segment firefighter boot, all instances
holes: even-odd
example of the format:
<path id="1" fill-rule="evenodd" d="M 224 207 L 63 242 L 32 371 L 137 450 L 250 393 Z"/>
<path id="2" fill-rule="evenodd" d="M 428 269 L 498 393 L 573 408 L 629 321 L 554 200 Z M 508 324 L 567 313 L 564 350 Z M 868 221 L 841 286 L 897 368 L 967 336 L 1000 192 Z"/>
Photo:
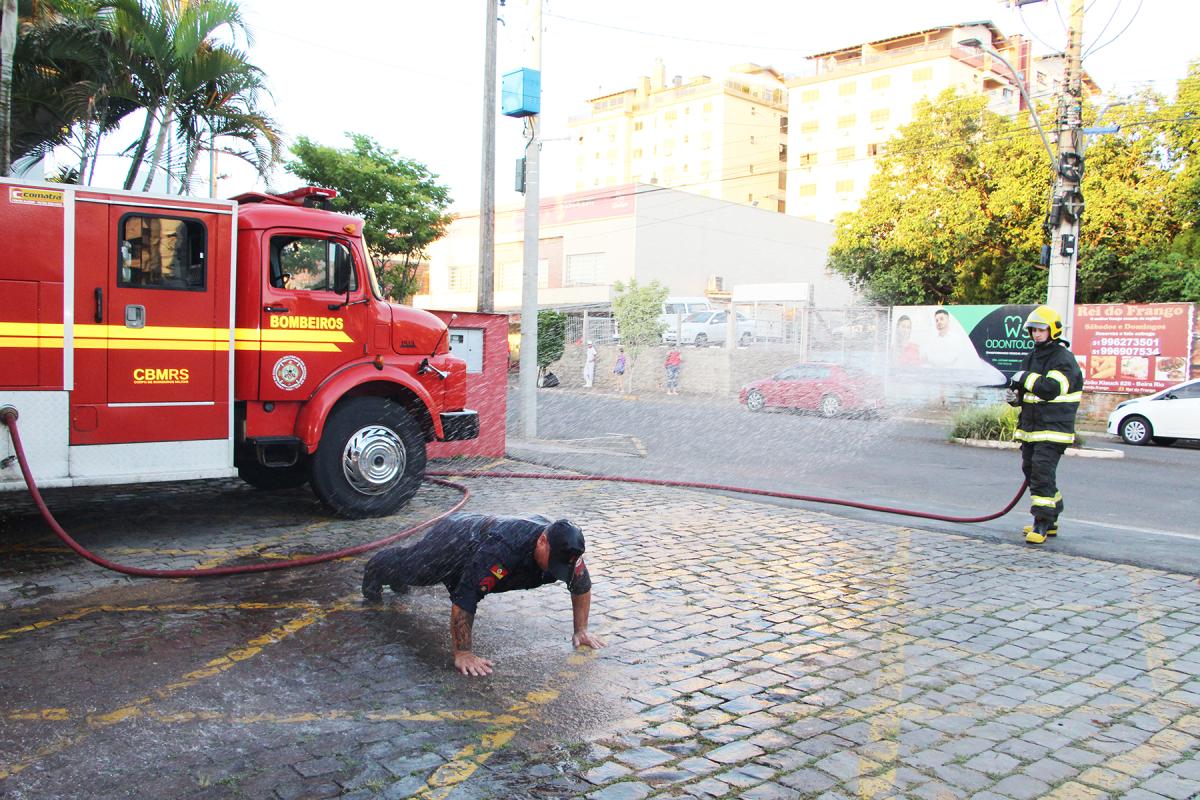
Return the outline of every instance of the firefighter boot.
<path id="1" fill-rule="evenodd" d="M 1046 537 L 1055 537 L 1058 533 L 1057 523 L 1050 523 L 1050 527 L 1046 531 Z M 1034 525 L 1026 525 L 1022 531 L 1027 535 L 1034 530 Z"/>
<path id="2" fill-rule="evenodd" d="M 1025 539 L 1027 543 L 1040 544 L 1044 543 L 1047 537 L 1050 523 L 1044 520 L 1035 520 L 1031 530 L 1026 533 Z"/>

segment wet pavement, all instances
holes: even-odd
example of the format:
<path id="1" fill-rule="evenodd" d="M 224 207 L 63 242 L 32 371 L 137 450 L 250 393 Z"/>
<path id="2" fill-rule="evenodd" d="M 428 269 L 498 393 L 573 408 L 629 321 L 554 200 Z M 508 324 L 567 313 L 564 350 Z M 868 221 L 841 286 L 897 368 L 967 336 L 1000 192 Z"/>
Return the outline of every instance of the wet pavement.
<path id="1" fill-rule="evenodd" d="M 609 640 L 604 650 L 572 652 L 570 598 L 561 586 L 488 597 L 475 624 L 476 651 L 497 661 L 492 678 L 466 678 L 450 670 L 447 596 L 439 586 L 364 608 L 357 589 L 366 555 L 305 569 L 194 581 L 127 578 L 80 561 L 47 532 L 25 499 L 0 494 L 0 797 L 386 798 L 729 797 L 763 798 L 1187 798 L 1200 796 L 1200 617 L 1196 579 L 1184 576 L 700 492 L 593 482 L 469 479 L 472 512 L 568 516 L 584 526 L 595 584 L 592 629 Z M 144 567 L 213 566 L 304 555 L 386 536 L 455 502 L 453 490 L 428 486 L 399 516 L 351 523 L 325 516 L 305 489 L 262 494 L 230 480 L 46 493 L 67 530 L 108 558 Z M 527 472 L 531 465 L 507 460 L 494 468 Z"/>

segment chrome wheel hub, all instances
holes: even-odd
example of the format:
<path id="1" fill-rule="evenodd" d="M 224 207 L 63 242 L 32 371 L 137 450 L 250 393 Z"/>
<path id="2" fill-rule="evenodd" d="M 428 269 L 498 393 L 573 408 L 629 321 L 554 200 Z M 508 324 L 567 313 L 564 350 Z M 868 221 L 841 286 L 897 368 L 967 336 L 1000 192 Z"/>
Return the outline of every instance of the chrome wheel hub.
<path id="1" fill-rule="evenodd" d="M 405 446 L 395 432 L 386 426 L 372 425 L 360 429 L 349 439 L 344 449 L 342 465 L 346 479 L 355 490 L 365 495 L 377 495 L 388 491 L 398 482 L 404 473 L 407 459 Z"/>

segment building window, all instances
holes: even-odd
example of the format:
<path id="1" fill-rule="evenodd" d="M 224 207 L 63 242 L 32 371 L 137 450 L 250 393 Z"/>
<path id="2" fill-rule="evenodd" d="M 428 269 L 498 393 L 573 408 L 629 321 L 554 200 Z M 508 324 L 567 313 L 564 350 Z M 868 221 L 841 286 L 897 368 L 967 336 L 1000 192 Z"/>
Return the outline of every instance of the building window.
<path id="1" fill-rule="evenodd" d="M 855 94 L 857 89 L 857 83 L 853 81 L 841 83 L 838 90 L 839 96 L 850 96 Z"/>
<path id="2" fill-rule="evenodd" d="M 569 255 L 566 257 L 565 284 L 568 287 L 604 285 L 603 261 L 604 253 L 598 252 Z"/>
<path id="3" fill-rule="evenodd" d="M 705 102 L 703 106 L 703 112 L 708 113 L 712 112 L 713 106 L 711 102 Z"/>
<path id="4" fill-rule="evenodd" d="M 847 147 L 838 148 L 836 152 L 836 161 L 848 161 L 853 159 L 855 154 L 855 149 L 852 145 Z"/>
<path id="5" fill-rule="evenodd" d="M 881 155 L 885 152 L 885 143 L 871 143 L 867 145 L 867 155 L 873 157 Z"/>
<path id="6" fill-rule="evenodd" d="M 925 67 L 923 68 L 913 70 L 912 77 L 913 82 L 922 82 L 931 80 L 933 76 L 933 72 L 932 67 Z"/>
<path id="7" fill-rule="evenodd" d="M 674 110 L 667 110 L 664 115 L 666 121 L 671 122 L 677 120 L 677 112 Z"/>
<path id="8" fill-rule="evenodd" d="M 642 148 L 635 148 L 632 152 L 632 156 L 634 159 L 638 159 L 642 158 L 643 154 Z"/>
<path id="9" fill-rule="evenodd" d="M 890 109 L 876 109 L 871 112 L 871 124 L 877 127 L 882 127 L 890 118 Z"/>
<path id="10" fill-rule="evenodd" d="M 846 129 L 854 127 L 856 120 L 856 115 L 854 114 L 845 115 L 839 116 L 837 120 L 837 127 L 840 129 Z"/>
<path id="11" fill-rule="evenodd" d="M 779 129 L 780 133 L 785 134 L 788 132 L 788 116 L 781 116 L 779 120 Z"/>
<path id="12" fill-rule="evenodd" d="M 813 103 L 819 100 L 819 89 L 809 89 L 801 92 L 801 101 L 805 103 Z"/>
<path id="13" fill-rule="evenodd" d="M 634 131 L 639 131 L 643 130 L 644 123 L 640 121 L 635 122 L 633 127 Z"/>
<path id="14" fill-rule="evenodd" d="M 817 186 L 814 182 L 809 184 L 803 184 L 798 187 L 798 195 L 801 197 L 811 197 L 816 195 Z"/>
<path id="15" fill-rule="evenodd" d="M 523 264 L 519 261 L 504 262 L 498 266 L 497 272 L 496 289 L 500 291 L 520 291 L 522 287 L 523 271 Z"/>
<path id="16" fill-rule="evenodd" d="M 849 179 L 844 180 L 840 180 L 836 182 L 835 187 L 836 192 L 840 194 L 846 194 L 852 192 L 854 188 L 854 181 Z"/>
<path id="17" fill-rule="evenodd" d="M 449 283 L 449 291 L 454 292 L 465 292 L 471 290 L 474 284 L 473 280 L 475 273 L 474 267 L 468 265 L 450 265 L 448 279 Z"/>
<path id="18" fill-rule="evenodd" d="M 819 127 L 819 124 L 817 120 L 806 120 L 801 123 L 801 134 L 809 134 L 817 132 Z"/>
<path id="19" fill-rule="evenodd" d="M 752 144 L 752 145 L 756 143 L 756 139 L 754 135 L 750 135 L 749 140 L 750 144 Z"/>
<path id="20" fill-rule="evenodd" d="M 810 167 L 816 164 L 818 156 L 816 152 L 809 152 L 807 153 L 803 153 L 799 155 L 798 162 L 800 167 Z"/>
<path id="21" fill-rule="evenodd" d="M 872 79 L 871 86 L 872 90 L 881 90 L 889 88 L 891 85 L 891 75 L 883 75 L 881 76 L 877 76 Z"/>

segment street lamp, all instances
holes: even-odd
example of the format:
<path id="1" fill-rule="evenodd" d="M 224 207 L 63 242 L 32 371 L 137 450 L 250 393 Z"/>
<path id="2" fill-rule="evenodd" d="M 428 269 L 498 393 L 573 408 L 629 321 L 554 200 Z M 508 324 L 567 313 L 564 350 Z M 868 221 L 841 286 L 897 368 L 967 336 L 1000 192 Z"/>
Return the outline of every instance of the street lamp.
<path id="1" fill-rule="evenodd" d="M 1047 137 L 1041 125 L 1034 105 L 1025 88 L 1021 74 L 1013 67 L 1011 63 L 999 53 L 987 47 L 977 38 L 972 38 L 959 41 L 960 46 L 979 50 L 992 56 L 1002 62 L 1011 72 L 1019 90 L 1029 108 L 1030 113 L 1048 154 L 1056 174 L 1059 168 L 1058 160 L 1050 145 Z"/>

